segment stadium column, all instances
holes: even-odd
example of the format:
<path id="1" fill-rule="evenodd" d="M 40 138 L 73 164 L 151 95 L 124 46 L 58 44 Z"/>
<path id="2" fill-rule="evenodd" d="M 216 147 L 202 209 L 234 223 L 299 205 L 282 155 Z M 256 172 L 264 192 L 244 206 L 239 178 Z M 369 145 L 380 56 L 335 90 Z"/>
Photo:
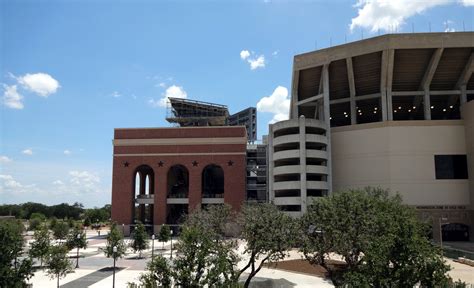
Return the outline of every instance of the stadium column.
<path id="1" fill-rule="evenodd" d="M 328 194 L 332 194 L 332 165 L 331 160 L 332 156 L 331 155 L 331 141 L 330 118 L 330 107 L 329 72 L 328 73 L 329 62 L 323 66 L 323 74 L 322 72 L 323 80 L 323 93 L 324 115 L 324 120 L 326 124 L 327 149 L 328 159 L 327 158 L 328 175 L 327 179 L 328 185 Z"/>

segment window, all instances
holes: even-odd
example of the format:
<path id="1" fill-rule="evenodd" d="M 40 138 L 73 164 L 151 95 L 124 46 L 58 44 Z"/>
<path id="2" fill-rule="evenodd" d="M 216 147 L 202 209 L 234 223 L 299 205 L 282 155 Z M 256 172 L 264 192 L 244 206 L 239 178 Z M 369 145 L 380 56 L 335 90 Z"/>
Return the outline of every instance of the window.
<path id="1" fill-rule="evenodd" d="M 435 155 L 435 163 L 436 179 L 468 179 L 467 162 L 467 155 Z"/>

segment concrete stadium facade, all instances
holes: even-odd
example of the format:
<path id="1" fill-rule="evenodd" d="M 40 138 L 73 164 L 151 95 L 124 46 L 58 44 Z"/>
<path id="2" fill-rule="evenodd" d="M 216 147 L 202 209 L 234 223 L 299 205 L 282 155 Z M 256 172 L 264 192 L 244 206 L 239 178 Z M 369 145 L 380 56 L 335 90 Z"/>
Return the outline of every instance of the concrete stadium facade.
<path id="1" fill-rule="evenodd" d="M 296 209 L 291 209 L 290 213 L 297 215 L 304 212 L 308 203 L 307 191 L 311 181 L 306 178 L 312 168 L 306 162 L 309 151 L 303 143 L 308 136 L 304 128 L 314 124 L 319 128 L 324 139 L 318 149 L 328 156 L 318 164 L 326 172 L 318 175 L 328 194 L 346 189 L 374 186 L 385 188 L 402 196 L 405 203 L 418 209 L 420 217 L 432 223 L 434 239 L 439 238 L 440 226 L 444 230 L 457 229 L 472 240 L 474 235 L 468 231 L 474 224 L 474 79 L 474 32 L 454 33 L 423 33 L 386 35 L 295 56 L 294 60 L 291 96 L 290 119 L 270 126 L 269 139 L 269 197 L 278 206 L 301 205 Z M 281 130 L 287 126 L 298 127 L 299 146 L 293 145 L 292 152 L 279 153 Z M 293 186 L 299 186 L 301 192 L 290 196 L 280 193 L 278 188 L 284 179 L 278 175 L 298 171 L 301 175 Z M 291 165 L 280 165 L 274 157 L 281 154 L 293 157 L 299 156 L 299 160 Z"/>

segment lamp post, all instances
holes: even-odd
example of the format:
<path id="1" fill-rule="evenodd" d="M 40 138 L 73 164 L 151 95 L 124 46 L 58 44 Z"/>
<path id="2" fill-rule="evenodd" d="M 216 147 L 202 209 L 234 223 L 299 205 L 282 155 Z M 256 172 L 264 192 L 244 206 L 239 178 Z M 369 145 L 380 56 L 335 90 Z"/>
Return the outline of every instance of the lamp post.
<path id="1" fill-rule="evenodd" d="M 173 235 L 173 231 L 172 228 L 170 232 L 171 234 L 171 249 L 170 260 L 172 260 L 173 254 L 172 256 L 173 250 L 173 245 L 172 241 Z"/>
<path id="2" fill-rule="evenodd" d="M 154 245 L 155 235 L 153 234 L 151 238 L 152 238 L 152 261 L 154 257 Z"/>
<path id="3" fill-rule="evenodd" d="M 124 229 L 124 225 L 122 222 L 122 232 L 123 236 L 125 236 Z"/>
<path id="4" fill-rule="evenodd" d="M 441 256 L 443 256 L 443 242 L 442 235 L 443 237 L 442 232 L 442 222 L 440 221 L 446 221 L 449 219 L 447 218 L 440 217 L 439 220 L 439 230 L 440 244 L 441 252 Z M 448 224 L 450 223 L 446 223 L 444 224 Z"/>
<path id="5" fill-rule="evenodd" d="M 117 248 L 115 245 L 113 248 L 113 256 L 114 262 L 113 266 L 114 264 L 113 269 L 113 288 L 115 287 L 115 274 L 116 260 L 116 256 Z"/>
<path id="6" fill-rule="evenodd" d="M 79 257 L 79 242 L 81 238 L 81 235 L 78 233 L 76 237 L 77 241 L 77 254 L 76 267 L 74 268 L 79 268 L 79 263 L 78 265 Z"/>

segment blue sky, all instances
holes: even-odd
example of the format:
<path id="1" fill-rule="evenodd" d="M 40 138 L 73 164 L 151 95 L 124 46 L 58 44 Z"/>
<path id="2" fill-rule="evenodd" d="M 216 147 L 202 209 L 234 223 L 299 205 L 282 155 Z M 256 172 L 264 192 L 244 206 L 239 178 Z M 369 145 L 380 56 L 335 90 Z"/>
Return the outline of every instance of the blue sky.
<path id="1" fill-rule="evenodd" d="M 287 115 L 293 55 L 355 40 L 392 32 L 427 32 L 431 25 L 431 31 L 473 31 L 474 5 L 473 0 L 387 1 L 120 1 L 22 1 L 2 0 L 0 4 L 0 194 L 0 203 L 17 203 L 32 201 L 50 204 L 78 201 L 89 207 L 110 203 L 113 128 L 118 127 L 151 127 L 170 126 L 165 120 L 166 110 L 162 105 L 166 95 L 226 104 L 233 113 L 250 106 L 258 106 L 258 137 L 267 133 L 269 122 L 284 119 Z"/>

